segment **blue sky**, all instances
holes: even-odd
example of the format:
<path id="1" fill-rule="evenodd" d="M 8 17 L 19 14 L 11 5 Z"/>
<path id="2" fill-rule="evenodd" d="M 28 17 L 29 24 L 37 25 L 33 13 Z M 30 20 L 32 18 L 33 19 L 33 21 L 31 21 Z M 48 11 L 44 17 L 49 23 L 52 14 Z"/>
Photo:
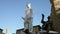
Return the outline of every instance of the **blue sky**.
<path id="1" fill-rule="evenodd" d="M 47 20 L 47 16 L 49 16 L 50 15 L 51 7 L 49 0 L 0 0 L 0 28 L 4 29 L 3 30 L 4 33 L 7 27 L 9 28 L 9 34 L 16 33 L 16 30 L 19 29 L 24 28 L 24 20 L 20 17 L 24 17 L 25 16 L 26 6 L 27 2 L 30 2 L 31 4 L 31 6 L 33 10 L 33 26 L 36 25 L 42 25 L 41 22 L 42 14 L 41 16 L 42 13 L 45 14 L 45 22 Z"/>

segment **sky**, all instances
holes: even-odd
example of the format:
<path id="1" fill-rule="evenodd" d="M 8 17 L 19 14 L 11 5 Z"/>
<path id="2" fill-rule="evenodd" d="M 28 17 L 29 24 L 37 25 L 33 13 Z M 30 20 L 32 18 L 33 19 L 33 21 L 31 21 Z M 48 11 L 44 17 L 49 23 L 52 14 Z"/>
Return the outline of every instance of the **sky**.
<path id="1" fill-rule="evenodd" d="M 9 30 L 9 34 L 16 33 L 16 30 L 19 29 L 24 28 L 24 19 L 23 21 L 22 17 L 25 17 L 26 5 L 29 1 L 31 3 L 31 7 L 33 11 L 33 26 L 38 25 L 42 26 L 41 22 L 42 16 L 42 12 L 45 16 L 45 19 L 43 20 L 47 21 L 47 17 L 50 15 L 51 11 L 51 5 L 49 0 L 0 0 L 0 28 L 3 29 L 4 34 L 5 33 L 7 26 Z"/>

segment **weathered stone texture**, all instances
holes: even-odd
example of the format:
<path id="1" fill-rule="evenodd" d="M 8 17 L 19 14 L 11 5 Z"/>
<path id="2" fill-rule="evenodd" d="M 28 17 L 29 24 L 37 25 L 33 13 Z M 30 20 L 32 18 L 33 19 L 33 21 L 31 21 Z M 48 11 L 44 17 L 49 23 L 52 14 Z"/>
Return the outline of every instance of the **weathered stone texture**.
<path id="1" fill-rule="evenodd" d="M 60 0 L 50 0 L 51 4 L 51 19 L 53 22 L 53 26 L 56 31 L 60 34 Z"/>

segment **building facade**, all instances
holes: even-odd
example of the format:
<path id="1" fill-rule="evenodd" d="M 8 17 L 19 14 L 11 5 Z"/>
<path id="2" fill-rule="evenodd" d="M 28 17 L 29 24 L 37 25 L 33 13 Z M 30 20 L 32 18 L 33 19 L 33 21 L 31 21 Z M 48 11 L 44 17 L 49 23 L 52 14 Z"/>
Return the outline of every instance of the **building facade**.
<path id="1" fill-rule="evenodd" d="M 40 32 L 41 27 L 38 25 L 34 26 L 33 27 L 33 32 L 31 33 L 36 34 L 37 32 L 37 34 L 41 33 Z M 22 29 L 20 29 L 16 30 L 16 34 L 25 34 L 24 29 L 23 27 Z"/>

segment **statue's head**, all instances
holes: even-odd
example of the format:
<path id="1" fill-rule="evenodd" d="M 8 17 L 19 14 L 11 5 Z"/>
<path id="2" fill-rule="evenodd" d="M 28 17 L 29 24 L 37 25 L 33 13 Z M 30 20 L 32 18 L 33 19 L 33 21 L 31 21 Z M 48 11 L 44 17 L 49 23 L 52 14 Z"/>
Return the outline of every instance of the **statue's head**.
<path id="1" fill-rule="evenodd" d="M 46 17 L 49 19 L 47 20 L 50 20 L 50 16 Z"/>
<path id="2" fill-rule="evenodd" d="M 31 5 L 28 1 L 27 6 L 27 8 L 31 9 Z"/>
<path id="3" fill-rule="evenodd" d="M 53 4 L 53 0 L 50 0 L 50 3 Z"/>

